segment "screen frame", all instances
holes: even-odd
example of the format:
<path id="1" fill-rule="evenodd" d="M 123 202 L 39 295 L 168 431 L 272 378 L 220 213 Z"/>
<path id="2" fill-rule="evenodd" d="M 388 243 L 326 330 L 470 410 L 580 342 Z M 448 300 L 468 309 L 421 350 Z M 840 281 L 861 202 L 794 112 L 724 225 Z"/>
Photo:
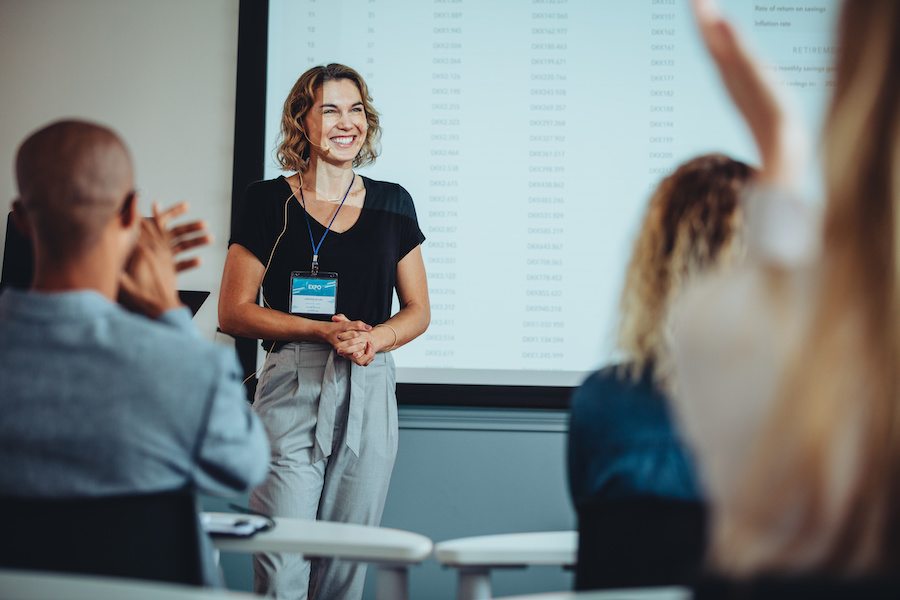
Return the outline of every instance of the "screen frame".
<path id="1" fill-rule="evenodd" d="M 266 156 L 265 139 L 265 115 L 269 4 L 269 0 L 240 0 L 239 17 L 237 70 L 235 104 L 233 177 L 231 212 L 231 234 L 244 209 L 244 191 L 250 183 L 263 179 Z M 570 386 L 531 386 L 401 383 L 396 384 L 397 401 L 402 405 L 562 410 L 569 408 L 569 398 L 575 388 Z M 248 392 L 251 402 L 255 393 L 256 381 L 258 340 L 249 338 L 235 338 L 235 347 L 247 380 Z"/>

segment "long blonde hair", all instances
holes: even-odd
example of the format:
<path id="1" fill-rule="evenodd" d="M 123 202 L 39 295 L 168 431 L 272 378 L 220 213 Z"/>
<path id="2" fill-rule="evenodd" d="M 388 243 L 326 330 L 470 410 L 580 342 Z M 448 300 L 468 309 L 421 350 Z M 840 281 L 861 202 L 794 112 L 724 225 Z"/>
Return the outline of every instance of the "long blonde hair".
<path id="1" fill-rule="evenodd" d="M 837 80 L 825 127 L 825 175 L 827 194 L 823 255 L 812 322 L 805 340 L 788 367 L 773 408 L 727 520 L 714 539 L 714 563 L 735 574 L 797 570 L 852 574 L 896 568 L 900 557 L 900 430 L 898 370 L 900 366 L 900 3 L 895 0 L 847 0 L 839 25 Z"/>
<path id="2" fill-rule="evenodd" d="M 672 301 L 695 274 L 728 261 L 739 247 L 740 205 L 741 192 L 755 173 L 753 168 L 722 154 L 715 153 L 697 157 L 686 162 L 661 181 L 651 197 L 628 265 L 620 306 L 620 322 L 617 346 L 626 356 L 625 370 L 627 374 L 637 380 L 648 366 L 653 368 L 654 379 L 659 387 L 666 388 L 670 385 L 672 367 L 669 357 L 670 335 L 667 316 Z"/>

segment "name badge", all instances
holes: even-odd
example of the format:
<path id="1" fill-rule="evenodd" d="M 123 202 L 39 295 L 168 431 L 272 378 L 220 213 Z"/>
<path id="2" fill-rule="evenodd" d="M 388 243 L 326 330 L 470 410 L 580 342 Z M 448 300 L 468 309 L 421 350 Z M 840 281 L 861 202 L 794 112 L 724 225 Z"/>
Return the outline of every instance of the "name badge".
<path id="1" fill-rule="evenodd" d="M 336 305 L 338 274 L 333 272 L 320 272 L 315 275 L 311 272 L 301 271 L 293 271 L 291 275 L 290 295 L 289 300 L 290 313 L 301 315 L 326 315 L 331 316 L 336 314 Z"/>

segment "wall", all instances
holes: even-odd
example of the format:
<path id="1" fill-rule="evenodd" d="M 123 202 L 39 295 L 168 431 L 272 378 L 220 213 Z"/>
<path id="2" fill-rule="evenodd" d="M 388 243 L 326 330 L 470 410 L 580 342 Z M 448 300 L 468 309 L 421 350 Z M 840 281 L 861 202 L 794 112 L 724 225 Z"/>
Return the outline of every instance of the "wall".
<path id="1" fill-rule="evenodd" d="M 65 117 L 89 118 L 110 125 L 124 137 L 133 154 L 142 211 L 149 215 L 151 201 L 158 200 L 164 206 L 186 199 L 192 204 L 192 214 L 206 218 L 215 237 L 215 246 L 198 251 L 205 264 L 179 277 L 179 288 L 213 291 L 196 320 L 205 336 L 213 338 L 217 326 L 216 305 L 230 224 L 231 184 L 238 17 L 238 0 L 116 0 L 3 0 L 0 4 L 0 144 L 0 243 L 5 237 L 5 214 L 15 196 L 13 165 L 17 146 L 28 134 L 48 122 Z"/>

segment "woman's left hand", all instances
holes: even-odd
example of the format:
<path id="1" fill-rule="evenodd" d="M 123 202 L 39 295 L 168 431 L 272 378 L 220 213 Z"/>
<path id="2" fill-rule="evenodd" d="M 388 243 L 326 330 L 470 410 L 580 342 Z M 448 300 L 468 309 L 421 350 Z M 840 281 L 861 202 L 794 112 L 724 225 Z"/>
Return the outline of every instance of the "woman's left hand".
<path id="1" fill-rule="evenodd" d="M 370 331 L 351 330 L 342 333 L 338 336 L 339 342 L 333 347 L 338 355 L 348 359 L 361 366 L 366 366 L 371 363 L 374 358 L 377 351 L 374 337 Z M 349 322 L 349 318 L 342 314 L 332 316 L 332 322 Z"/>

